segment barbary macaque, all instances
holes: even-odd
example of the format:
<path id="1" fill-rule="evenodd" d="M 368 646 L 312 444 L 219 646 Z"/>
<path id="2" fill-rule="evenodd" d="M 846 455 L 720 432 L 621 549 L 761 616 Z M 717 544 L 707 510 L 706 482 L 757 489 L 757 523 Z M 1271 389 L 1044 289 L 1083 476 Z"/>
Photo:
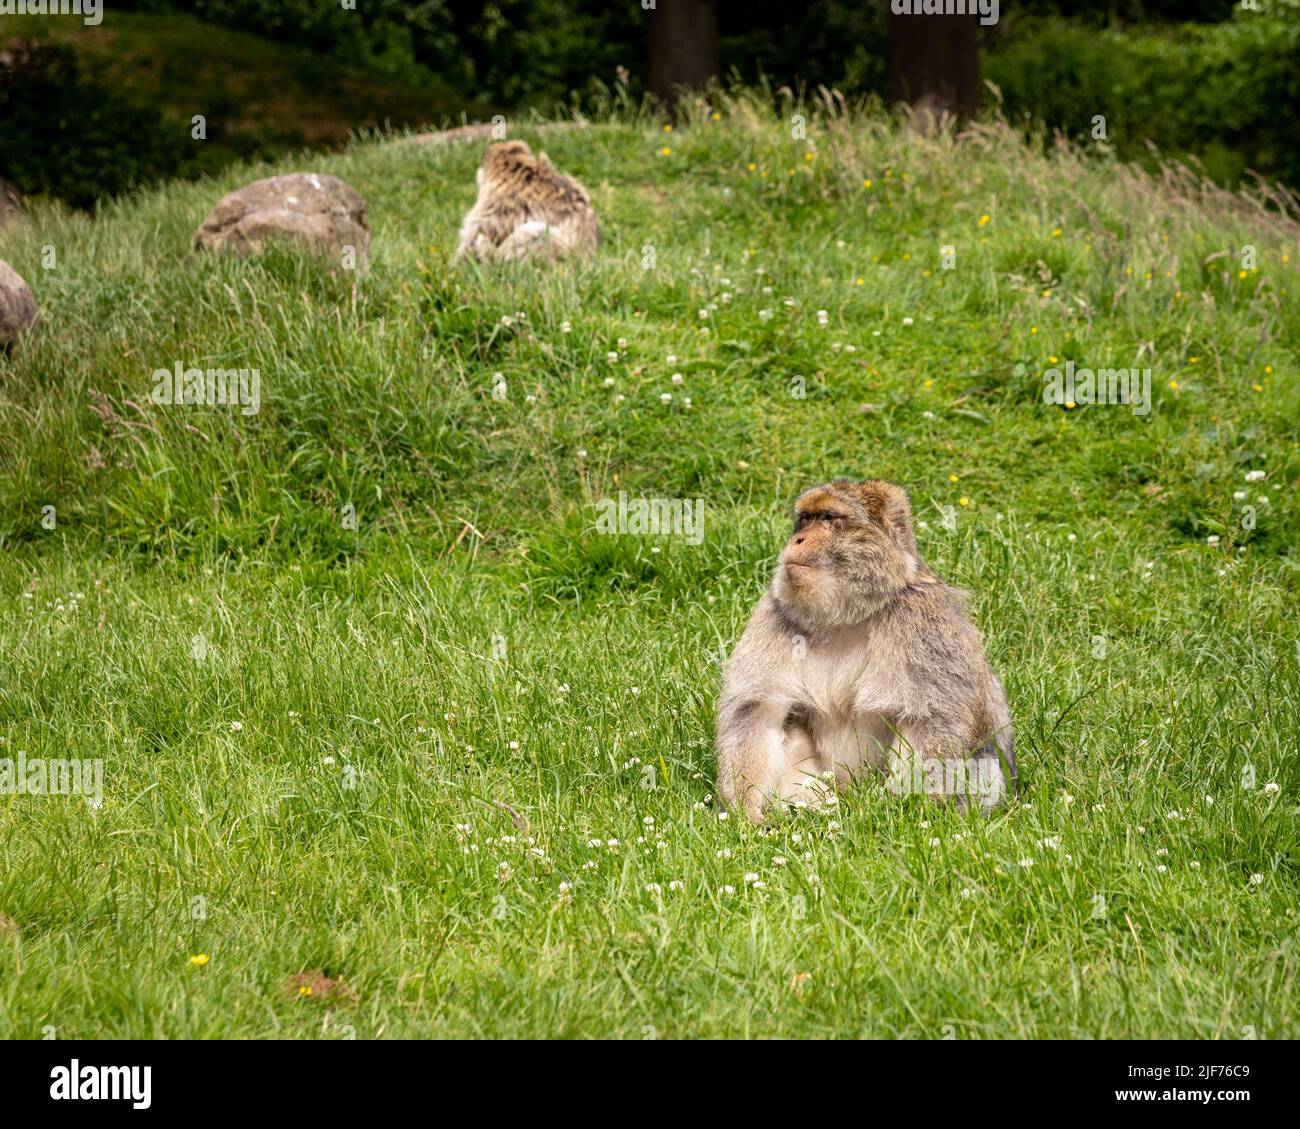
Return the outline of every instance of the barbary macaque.
<path id="1" fill-rule="evenodd" d="M 544 152 L 535 157 L 527 144 L 519 139 L 491 144 L 476 175 L 479 196 L 461 225 L 456 261 L 468 256 L 484 262 L 535 258 L 552 260 L 563 255 L 594 255 L 599 242 L 598 223 L 588 195 L 577 181 L 556 171 Z"/>
<path id="2" fill-rule="evenodd" d="M 888 770 L 892 791 L 923 791 L 939 800 L 991 812 L 1016 780 L 1012 725 L 1003 685 L 985 658 L 981 635 L 966 616 L 964 595 L 939 579 L 918 553 L 906 492 L 888 482 L 837 480 L 805 492 L 795 503 L 795 530 L 780 555 L 769 589 L 762 597 L 726 666 L 717 711 L 718 794 L 727 805 L 760 823 L 768 805 L 818 806 L 828 797 L 831 784 L 842 785 L 867 768 Z"/>

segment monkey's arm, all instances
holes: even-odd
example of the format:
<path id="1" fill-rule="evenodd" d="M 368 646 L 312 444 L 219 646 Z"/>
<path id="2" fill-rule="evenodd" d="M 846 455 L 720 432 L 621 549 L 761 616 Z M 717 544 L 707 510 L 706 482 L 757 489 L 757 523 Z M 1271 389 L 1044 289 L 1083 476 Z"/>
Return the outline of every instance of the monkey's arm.
<path id="1" fill-rule="evenodd" d="M 764 805 L 777 794 L 782 774 L 785 769 L 784 724 L 790 705 L 788 701 L 772 698 L 762 699 L 725 695 L 718 712 L 716 743 L 718 763 L 718 793 L 723 802 L 732 810 L 741 810 L 753 822 L 762 822 Z"/>
<path id="2" fill-rule="evenodd" d="M 716 738 L 719 798 L 731 808 L 742 810 L 753 822 L 761 822 L 764 805 L 778 794 L 782 777 L 786 770 L 785 722 L 795 701 L 789 676 L 791 645 L 768 596 L 764 598 L 755 610 L 725 668 L 717 715 Z"/>

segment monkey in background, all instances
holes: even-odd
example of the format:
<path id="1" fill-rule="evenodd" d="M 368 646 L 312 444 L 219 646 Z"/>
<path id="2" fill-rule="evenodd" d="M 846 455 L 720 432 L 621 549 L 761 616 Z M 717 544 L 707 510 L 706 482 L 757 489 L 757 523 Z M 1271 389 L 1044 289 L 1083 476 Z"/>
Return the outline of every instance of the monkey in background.
<path id="1" fill-rule="evenodd" d="M 476 178 L 478 197 L 462 223 L 455 262 L 467 256 L 483 261 L 518 260 L 534 258 L 552 260 L 566 254 L 593 255 L 599 243 L 598 223 L 587 193 L 577 181 L 556 171 L 544 152 L 535 157 L 526 142 L 513 140 L 490 144 Z"/>
<path id="2" fill-rule="evenodd" d="M 827 779 L 844 784 L 865 767 L 889 770 L 891 790 L 924 791 L 942 802 L 951 797 L 962 811 L 973 805 L 991 812 L 1016 778 L 1011 719 L 1003 686 L 984 656 L 982 637 L 966 616 L 963 594 L 942 582 L 922 559 L 915 540 L 907 495 L 900 487 L 881 481 L 837 480 L 804 493 L 795 503 L 795 530 L 780 555 L 769 590 L 759 602 L 725 668 L 717 715 L 718 792 L 723 801 L 758 823 L 771 802 L 817 807 L 828 795 Z"/>

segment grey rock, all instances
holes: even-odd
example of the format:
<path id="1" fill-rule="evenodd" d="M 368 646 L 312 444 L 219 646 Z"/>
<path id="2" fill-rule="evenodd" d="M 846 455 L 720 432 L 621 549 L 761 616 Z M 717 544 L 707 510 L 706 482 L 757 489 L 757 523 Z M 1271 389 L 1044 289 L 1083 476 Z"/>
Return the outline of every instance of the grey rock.
<path id="1" fill-rule="evenodd" d="M 289 239 L 341 265 L 345 246 L 354 249 L 357 268 L 367 263 L 370 239 L 365 200 L 339 177 L 313 173 L 295 173 L 258 180 L 225 196 L 194 234 L 194 249 L 260 254 L 270 240 Z"/>
<path id="2" fill-rule="evenodd" d="M 26 282 L 7 262 L 0 260 L 0 350 L 11 350 L 24 332 L 35 328 L 39 321 L 39 313 L 33 293 Z"/>

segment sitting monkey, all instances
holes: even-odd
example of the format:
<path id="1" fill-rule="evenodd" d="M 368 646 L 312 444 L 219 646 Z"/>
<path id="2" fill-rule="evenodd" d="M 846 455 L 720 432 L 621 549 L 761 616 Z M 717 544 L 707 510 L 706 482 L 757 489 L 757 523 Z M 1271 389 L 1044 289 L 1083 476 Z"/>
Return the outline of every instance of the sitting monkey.
<path id="1" fill-rule="evenodd" d="M 985 658 L 981 636 L 965 615 L 963 595 L 938 579 L 918 553 L 906 492 L 887 482 L 838 480 L 804 493 L 795 504 L 795 531 L 780 555 L 769 591 L 762 597 L 726 667 L 717 713 L 718 793 L 725 803 L 761 823 L 765 806 L 774 801 L 813 806 L 827 796 L 826 778 L 845 783 L 863 766 L 889 769 L 893 790 L 925 791 L 939 799 L 952 795 L 963 811 L 970 803 L 992 811 L 1016 777 L 1011 720 L 1003 686 Z"/>
<path id="2" fill-rule="evenodd" d="M 576 181 L 555 171 L 544 152 L 535 158 L 526 142 L 515 140 L 490 144 L 476 178 L 478 197 L 461 225 L 456 261 L 468 255 L 480 261 L 517 260 L 528 258 L 554 259 L 564 254 L 593 255 L 600 241 L 597 220 L 586 191 Z"/>

